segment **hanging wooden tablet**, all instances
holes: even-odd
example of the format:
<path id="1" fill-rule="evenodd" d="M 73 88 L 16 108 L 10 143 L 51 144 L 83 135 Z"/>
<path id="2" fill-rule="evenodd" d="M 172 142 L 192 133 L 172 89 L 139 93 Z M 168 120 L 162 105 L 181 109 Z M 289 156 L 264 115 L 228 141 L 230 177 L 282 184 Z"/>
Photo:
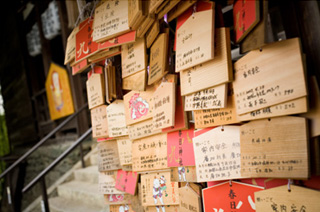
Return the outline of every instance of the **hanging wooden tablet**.
<path id="1" fill-rule="evenodd" d="M 197 92 L 189 95 L 185 96 L 185 111 L 191 111 L 207 109 L 225 108 L 227 104 L 227 88 L 228 88 L 227 84 L 224 84 L 217 86 L 203 90 Z"/>
<path id="2" fill-rule="evenodd" d="M 268 43 L 268 40 L 270 40 L 270 38 L 268 38 L 268 5 L 268 1 L 261 1 L 263 2 L 259 5 L 263 8 L 260 9 L 262 12 L 259 23 L 247 34 L 241 42 L 240 45 L 240 50 L 241 54 L 243 54 L 251 50 L 259 48 L 264 45 Z M 239 17 L 240 20 L 243 17 Z"/>
<path id="3" fill-rule="evenodd" d="M 163 18 L 165 14 L 166 14 L 180 2 L 180 0 L 174 0 L 170 1 L 165 1 L 165 4 L 163 8 L 161 8 L 161 9 L 158 13 L 158 18 L 159 20 Z"/>
<path id="4" fill-rule="evenodd" d="M 108 49 L 106 48 L 111 48 L 119 46 L 126 44 L 135 42 L 136 38 L 136 31 L 131 31 L 126 33 L 115 37 L 106 41 L 99 43 L 99 50 Z"/>
<path id="5" fill-rule="evenodd" d="M 179 207 L 179 212 L 201 212 L 202 210 L 202 205 L 200 195 L 195 192 L 190 186 L 184 186 L 180 188 L 179 189 L 179 198 L 180 202 Z"/>
<path id="6" fill-rule="evenodd" d="M 195 158 L 197 175 L 197 181 L 202 182 L 231 179 L 237 179 L 241 178 L 240 155 L 240 127 L 236 126 L 224 126 L 222 127 L 218 127 L 200 135 L 193 138 L 193 142 Z"/>
<path id="7" fill-rule="evenodd" d="M 188 0 L 186 1 L 180 1 L 180 3 L 175 7 L 173 9 L 169 11 L 168 16 L 168 22 L 172 22 L 171 21 L 179 16 L 189 8 L 195 3 L 198 1 L 194 0 Z"/>
<path id="8" fill-rule="evenodd" d="M 194 166 L 191 166 L 187 167 L 172 167 L 171 170 L 171 181 L 178 182 L 197 182 L 196 167 Z"/>
<path id="9" fill-rule="evenodd" d="M 146 70 L 142 70 L 142 71 L 136 73 L 128 77 L 122 79 L 122 89 L 127 90 L 144 91 L 146 90 L 147 78 L 147 74 Z"/>
<path id="10" fill-rule="evenodd" d="M 128 0 L 128 23 L 130 28 L 135 29 L 136 29 L 137 25 L 137 24 L 141 23 L 139 21 L 143 15 L 143 2 L 145 1 L 139 0 Z"/>
<path id="11" fill-rule="evenodd" d="M 265 212 L 270 211 L 288 211 L 292 212 L 294 211 L 298 212 L 315 211 L 320 211 L 320 207 L 319 203 L 320 199 L 320 192 L 318 191 L 293 185 L 290 185 L 290 193 L 288 190 L 288 185 L 282 186 L 257 192 L 253 195 L 255 196 L 256 208 L 257 211 Z"/>
<path id="12" fill-rule="evenodd" d="M 153 94 L 153 105 L 154 103 L 153 117 L 154 129 L 162 129 L 168 127 L 174 126 L 175 120 L 175 104 L 176 96 L 175 83 L 167 82 L 163 82 L 157 89 Z"/>
<path id="13" fill-rule="evenodd" d="M 47 99 L 50 115 L 50 119 L 53 120 L 59 119 L 66 116 L 70 115 L 74 113 L 74 108 L 72 94 L 70 87 L 69 81 L 68 74 L 67 70 L 54 63 L 51 63 L 50 66 L 45 83 L 45 87 Z"/>
<path id="14" fill-rule="evenodd" d="M 95 138 L 100 138 L 109 137 L 109 132 L 107 118 L 107 107 L 106 105 L 102 105 L 95 108 L 91 109 L 91 113 L 92 131 L 92 137 Z"/>
<path id="15" fill-rule="evenodd" d="M 127 125 L 131 125 L 148 119 L 152 118 L 153 108 L 153 92 L 154 92 L 152 87 L 148 87 L 145 91 L 132 91 L 124 95 L 125 112 L 126 116 L 126 123 Z"/>
<path id="16" fill-rule="evenodd" d="M 132 141 L 129 139 L 130 138 L 126 136 L 124 137 L 117 138 L 118 151 L 120 163 L 121 166 L 127 165 L 131 165 L 132 163 L 132 151 L 131 153 L 132 145 Z"/>
<path id="17" fill-rule="evenodd" d="M 149 13 L 155 13 L 156 9 L 162 4 L 164 0 L 150 0 L 149 11 Z"/>
<path id="18" fill-rule="evenodd" d="M 110 137 L 116 137 L 128 135 L 127 128 L 125 121 L 125 110 L 123 100 L 116 100 L 108 106 L 107 107 L 107 116 L 109 133 Z"/>
<path id="19" fill-rule="evenodd" d="M 117 171 L 107 171 L 105 172 L 99 172 L 99 192 L 102 194 L 123 194 L 124 192 L 119 190 L 115 188 L 116 182 L 115 177 L 116 179 Z"/>
<path id="20" fill-rule="evenodd" d="M 113 141 L 100 142 L 98 145 L 99 156 L 98 159 L 98 167 L 100 172 L 102 171 L 106 171 L 117 170 L 121 168 L 120 164 L 117 142 L 116 140 L 111 140 Z"/>
<path id="21" fill-rule="evenodd" d="M 151 119 L 149 119 L 144 121 L 128 126 L 128 130 L 129 136 L 131 140 L 134 140 L 161 133 L 162 131 L 161 129 L 155 130 L 153 120 Z"/>
<path id="22" fill-rule="evenodd" d="M 88 61 L 91 63 L 97 63 L 108 58 L 110 58 L 116 55 L 122 54 L 121 53 L 121 48 L 119 47 L 113 47 L 113 48 L 102 50 L 104 51 L 100 51 L 89 57 L 88 56 Z"/>
<path id="23" fill-rule="evenodd" d="M 121 191 L 123 191 L 132 195 L 134 195 L 136 191 L 138 179 L 138 174 L 135 172 L 120 170 L 118 170 L 117 173 L 116 177 L 116 181 L 115 188 Z"/>
<path id="24" fill-rule="evenodd" d="M 233 16 L 235 27 L 234 25 L 235 34 L 235 38 L 236 42 L 239 42 L 259 23 L 260 19 L 260 10 L 259 5 L 260 7 L 260 2 L 258 1 L 251 1 L 237 0 L 234 4 L 233 12 Z"/>
<path id="25" fill-rule="evenodd" d="M 139 38 L 143 38 L 146 33 L 152 25 L 154 22 L 156 18 L 154 14 L 149 14 L 144 20 L 138 28 L 137 31 L 137 37 Z"/>
<path id="26" fill-rule="evenodd" d="M 160 31 L 159 21 L 157 19 L 153 24 L 149 31 L 147 33 L 146 38 L 146 42 L 147 48 L 151 48 L 150 47 L 153 43 L 157 37 Z"/>
<path id="27" fill-rule="evenodd" d="M 92 18 L 89 18 L 80 23 L 79 31 L 76 34 L 76 44 L 75 49 L 76 47 L 75 54 L 75 61 L 78 63 L 83 60 L 92 55 L 99 50 L 99 44 L 92 40 L 93 29 L 92 28 L 93 22 Z"/>
<path id="28" fill-rule="evenodd" d="M 146 71 L 147 65 L 147 59 L 146 50 L 145 39 L 143 38 L 139 38 L 141 39 L 137 39 L 135 43 L 127 44 L 122 46 L 121 58 L 122 72 L 122 78 L 124 78 L 134 74 L 143 70 Z"/>
<path id="29" fill-rule="evenodd" d="M 161 33 L 151 47 L 150 52 L 150 66 L 148 80 L 148 85 L 150 85 L 157 81 L 163 77 L 167 71 L 168 61 L 167 62 L 168 48 L 168 34 L 166 33 Z"/>
<path id="30" fill-rule="evenodd" d="M 106 204 L 111 206 L 115 205 L 116 206 L 128 204 L 132 204 L 134 196 L 130 195 L 131 194 L 127 194 L 123 193 L 125 194 L 105 194 L 104 196 L 105 202 Z"/>
<path id="31" fill-rule="evenodd" d="M 210 60 L 214 58 L 214 8 L 215 2 L 204 2 L 200 1 L 202 2 L 197 2 L 193 8 L 190 8 L 180 16 L 177 21 L 176 36 L 176 73 L 190 68 L 194 66 L 205 62 Z"/>
<path id="32" fill-rule="evenodd" d="M 167 132 L 165 133 L 172 132 L 181 130 L 185 130 L 189 128 L 189 123 L 188 119 L 187 114 L 184 109 L 184 97 L 181 96 L 180 87 L 177 87 L 176 92 L 176 101 L 175 116 L 174 118 L 175 122 L 174 126 L 162 129 L 162 132 Z"/>
<path id="33" fill-rule="evenodd" d="M 174 132 L 168 133 L 167 136 L 167 153 L 168 167 L 192 166 L 195 166 L 195 160 L 194 155 L 193 144 L 192 140 L 194 136 L 194 128 L 192 127 L 191 129 L 187 130 L 181 130 Z"/>
<path id="34" fill-rule="evenodd" d="M 67 40 L 67 43 L 65 51 L 65 58 L 64 63 L 65 65 L 75 59 L 76 49 L 76 34 L 79 30 L 79 27 L 75 27 L 71 33 L 70 34 Z"/>
<path id="35" fill-rule="evenodd" d="M 225 83 L 230 82 L 232 79 L 233 72 L 232 74 L 231 50 L 230 37 L 230 32 L 228 28 L 217 28 L 215 31 L 215 48 L 214 46 L 215 55 L 214 59 L 191 68 L 180 72 L 181 88 L 181 92 L 183 96 L 202 90 Z"/>
<path id="36" fill-rule="evenodd" d="M 110 205 L 109 210 L 110 208 L 110 212 L 135 212 L 135 209 L 134 211 L 131 204 L 124 204 L 122 205 Z"/>
<path id="37" fill-rule="evenodd" d="M 235 80 L 233 84 L 236 101 L 237 113 L 242 114 L 295 99 L 306 96 L 307 94 L 301 53 L 300 42 L 298 38 L 291 39 L 277 42 L 264 46 L 261 50 L 253 50 L 239 60 L 234 64 L 235 72 Z"/>
<path id="38" fill-rule="evenodd" d="M 254 199 L 254 193 L 263 190 L 263 187 L 255 186 L 247 184 L 231 181 L 233 182 L 225 182 L 202 190 L 203 198 L 203 207 L 204 211 L 224 212 L 225 211 L 236 211 L 255 212 L 256 210 Z"/>
<path id="39" fill-rule="evenodd" d="M 303 113 L 307 112 L 308 108 L 308 106 L 307 97 L 302 97 L 297 99 L 278 104 L 264 108 L 260 109 L 247 113 L 239 115 L 238 118 L 241 121 L 246 121 L 259 119 L 268 118 L 287 115 Z"/>
<path id="40" fill-rule="evenodd" d="M 177 205 L 167 205 L 163 206 L 149 206 L 145 207 L 145 210 L 143 211 L 148 212 L 159 212 L 163 209 L 166 212 L 179 212 L 179 206 Z"/>
<path id="41" fill-rule="evenodd" d="M 283 178 L 305 179 L 309 177 L 308 151 L 307 136 L 306 119 L 299 117 L 289 117 L 282 117 L 252 121 L 241 126 L 241 175 L 244 177 L 260 177 Z"/>
<path id="42" fill-rule="evenodd" d="M 170 177 L 170 171 L 166 171 L 168 172 L 158 172 L 146 174 L 142 174 L 141 177 L 141 183 L 142 201 L 142 205 L 145 206 L 158 206 L 162 207 L 165 205 L 178 205 L 179 203 L 179 196 L 178 183 L 176 182 L 171 182 Z"/>
<path id="43" fill-rule="evenodd" d="M 85 59 L 77 63 L 74 61 L 70 63 L 70 65 L 72 68 L 72 75 L 75 75 L 80 73 L 87 69 L 91 64 L 87 59 Z"/>
<path id="44" fill-rule="evenodd" d="M 312 121 L 311 122 L 310 128 L 311 132 L 311 137 L 315 137 L 320 135 L 320 93 L 319 88 L 316 77 L 314 76 L 309 79 L 309 110 L 307 113 L 300 115 L 307 118 Z"/>
<path id="45" fill-rule="evenodd" d="M 238 123 L 240 122 L 237 117 L 236 109 L 235 106 L 235 102 L 233 93 L 232 86 L 229 85 L 229 89 L 227 103 L 227 107 L 225 108 L 216 109 L 202 110 L 197 110 L 192 112 L 194 113 L 195 127 L 197 129 L 211 127 L 229 124 Z"/>
<path id="46" fill-rule="evenodd" d="M 156 170 L 168 168 L 167 163 L 167 136 L 164 132 L 163 134 L 159 134 L 136 140 L 132 142 L 132 165 L 133 171 L 141 171 Z"/>
<path id="47" fill-rule="evenodd" d="M 86 85 L 87 89 L 88 105 L 89 109 L 91 109 L 100 105 L 104 104 L 105 89 L 104 88 L 104 76 L 103 74 L 95 73 L 91 75 L 91 77 L 87 80 Z"/>
<path id="48" fill-rule="evenodd" d="M 94 29 L 93 37 L 93 41 L 97 42 L 101 42 L 112 38 L 125 33 L 130 30 L 128 23 L 128 1 L 118 1 L 106 0 L 101 2 L 95 9 L 95 15 L 94 13 L 95 19 L 93 25 L 93 31 Z"/>

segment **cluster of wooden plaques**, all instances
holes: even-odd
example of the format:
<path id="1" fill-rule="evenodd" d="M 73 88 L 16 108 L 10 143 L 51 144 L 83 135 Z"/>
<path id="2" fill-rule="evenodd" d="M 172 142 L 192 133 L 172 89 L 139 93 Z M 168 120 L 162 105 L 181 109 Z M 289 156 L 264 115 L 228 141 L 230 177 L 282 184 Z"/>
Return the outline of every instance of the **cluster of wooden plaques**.
<path id="1" fill-rule="evenodd" d="M 282 211 L 284 207 L 301 211 L 319 211 L 320 192 L 292 185 L 289 193 L 287 187 L 288 179 L 307 180 L 310 176 L 309 139 L 320 135 L 319 126 L 319 110 L 312 105 L 320 106 L 318 88 L 315 80 L 309 80 L 313 91 L 309 93 L 306 84 L 306 70 L 299 38 L 285 40 L 250 48 L 246 45 L 248 53 L 233 63 L 231 58 L 230 29 L 215 27 L 215 15 L 218 10 L 212 1 L 119 0 L 108 0 L 99 2 L 92 16 L 81 23 L 69 36 L 66 61 L 72 65 L 74 74 L 79 73 L 91 65 L 91 69 L 88 73 L 87 87 L 88 103 L 91 114 L 93 136 L 98 142 L 99 192 L 104 195 L 106 204 L 110 205 L 110 211 L 176 211 L 189 212 L 212 211 L 216 212 L 233 211 Z M 236 1 L 234 5 L 236 42 L 246 43 L 255 27 L 260 24 L 259 1 Z M 316 96 L 317 103 L 308 105 L 308 93 Z M 244 15 L 253 11 L 257 19 L 250 20 Z M 168 28 L 171 21 L 176 22 L 176 30 Z M 214 186 L 203 189 L 208 181 Z M 227 181 L 220 184 L 216 181 Z"/>

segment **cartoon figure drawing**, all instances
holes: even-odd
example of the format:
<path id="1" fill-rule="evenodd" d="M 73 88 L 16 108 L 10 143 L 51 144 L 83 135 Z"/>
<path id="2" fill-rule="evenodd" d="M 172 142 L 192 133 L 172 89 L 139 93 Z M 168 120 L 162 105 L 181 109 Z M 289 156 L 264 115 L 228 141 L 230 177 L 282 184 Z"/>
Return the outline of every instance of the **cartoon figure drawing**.
<path id="1" fill-rule="evenodd" d="M 134 94 L 131 98 L 129 102 L 129 103 L 131 110 L 131 117 L 133 120 L 138 119 L 143 116 L 147 115 L 149 110 L 149 105 L 147 101 L 142 99 L 142 98 L 138 96 L 141 94 Z"/>
<path id="2" fill-rule="evenodd" d="M 185 181 L 187 181 L 186 178 L 185 167 L 178 167 L 179 181 L 181 181 L 182 179 L 181 178 L 183 177 L 183 181 L 187 182 Z"/>
<path id="3" fill-rule="evenodd" d="M 129 207 L 126 203 L 126 205 L 122 206 L 119 207 L 119 212 L 129 212 Z"/>
<path id="4" fill-rule="evenodd" d="M 162 212 L 165 212 L 165 209 L 163 199 L 163 191 L 166 192 L 166 183 L 165 185 L 166 180 L 163 175 L 162 177 L 161 175 L 160 179 L 159 179 L 155 177 L 153 183 L 153 196 L 155 204 L 159 203 L 158 202 L 158 197 L 162 205 L 161 206 Z M 156 208 L 157 212 L 160 212 L 160 206 L 156 206 Z M 167 197 L 167 194 L 166 195 Z"/>
<path id="5" fill-rule="evenodd" d="M 55 107 L 57 111 L 60 111 L 62 109 L 64 102 L 63 103 L 63 98 L 62 94 L 63 90 L 62 90 L 60 81 L 59 76 L 59 75 L 55 70 L 52 74 L 52 80 L 50 88 L 51 88 L 52 93 Z"/>
<path id="6" fill-rule="evenodd" d="M 124 195 L 123 194 L 119 195 L 118 195 L 113 194 L 109 195 L 109 201 L 111 202 L 115 202 L 122 201 L 124 199 Z"/>

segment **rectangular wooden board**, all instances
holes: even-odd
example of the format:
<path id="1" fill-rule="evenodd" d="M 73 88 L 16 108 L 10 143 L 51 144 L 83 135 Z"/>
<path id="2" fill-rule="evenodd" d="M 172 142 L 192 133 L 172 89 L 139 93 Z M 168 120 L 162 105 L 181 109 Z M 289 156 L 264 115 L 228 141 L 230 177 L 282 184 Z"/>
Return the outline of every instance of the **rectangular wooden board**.
<path id="1" fill-rule="evenodd" d="M 150 48 L 153 43 L 157 37 L 160 32 L 160 29 L 159 22 L 157 19 L 153 24 L 149 31 L 147 33 L 146 38 L 146 42 L 147 48 Z"/>
<path id="2" fill-rule="evenodd" d="M 117 1 L 105 0 L 101 2 L 95 9 L 95 17 L 93 25 L 93 31 L 94 29 L 93 37 L 93 41 L 97 42 L 101 42 L 112 38 L 130 31 L 128 23 L 128 1 Z"/>
<path id="3" fill-rule="evenodd" d="M 107 171 L 103 172 L 99 172 L 99 192 L 102 194 L 124 194 L 124 192 L 119 190 L 115 188 L 116 180 L 115 180 L 117 173 L 117 171 Z"/>
<path id="4" fill-rule="evenodd" d="M 64 63 L 65 65 L 75 59 L 76 49 L 76 37 L 75 37 L 77 32 L 79 31 L 79 27 L 75 27 L 71 33 L 70 34 L 67 40 L 67 44 L 65 52 L 65 58 Z"/>
<path id="5" fill-rule="evenodd" d="M 107 107 L 106 105 L 102 105 L 90 110 L 91 114 L 92 128 L 92 137 L 95 138 L 100 138 L 109 137 L 109 133 L 107 117 Z"/>
<path id="6" fill-rule="evenodd" d="M 151 119 L 149 119 L 144 121 L 128 126 L 128 130 L 129 136 L 131 140 L 134 140 L 145 137 L 161 133 L 162 132 L 161 129 L 155 130 L 153 120 Z"/>
<path id="7" fill-rule="evenodd" d="M 189 8 L 195 3 L 198 1 L 196 0 L 184 0 L 182 1 L 175 7 L 171 10 L 169 11 L 168 16 L 168 22 L 172 22 L 171 21 L 179 16 Z"/>
<path id="8" fill-rule="evenodd" d="M 146 46 L 144 37 L 136 40 L 136 42 L 129 44 L 123 45 L 122 47 L 121 56 L 122 74 L 122 78 L 124 78 L 132 75 L 143 70 L 146 70 L 147 64 Z"/>
<path id="9" fill-rule="evenodd" d="M 145 91 L 146 90 L 147 78 L 147 74 L 146 70 L 142 70 L 142 71 L 136 73 L 128 77 L 122 79 L 122 89 L 127 90 Z"/>
<path id="10" fill-rule="evenodd" d="M 124 105 L 123 100 L 116 100 L 108 106 L 107 107 L 107 118 L 108 122 L 109 136 L 112 137 L 118 137 L 128 135 L 127 127 L 125 121 L 125 109 Z"/>
<path id="11" fill-rule="evenodd" d="M 104 102 L 105 91 L 103 83 L 104 81 L 104 75 L 102 74 L 92 74 L 90 78 L 88 79 L 86 83 L 87 91 L 88 105 L 89 109 L 91 109 L 100 105 L 104 104 L 105 100 Z"/>
<path id="12" fill-rule="evenodd" d="M 176 182 L 171 182 L 170 177 L 170 171 L 166 171 L 168 172 L 158 172 L 146 174 L 141 175 L 141 183 L 142 201 L 142 205 L 145 206 L 155 206 L 174 205 L 178 205 L 179 203 L 179 198 L 178 183 Z"/>
<path id="13" fill-rule="evenodd" d="M 197 182 L 196 166 L 190 166 L 188 167 L 172 167 L 171 170 L 171 180 L 175 182 Z"/>
<path id="14" fill-rule="evenodd" d="M 255 178 L 259 177 L 305 179 L 309 177 L 308 150 L 308 139 L 306 122 L 306 118 L 286 116 L 288 117 L 279 117 L 275 118 L 252 121 L 241 126 L 241 175 L 244 177 L 250 177 Z"/>
<path id="15" fill-rule="evenodd" d="M 214 10 L 215 2 L 201 2 L 196 2 L 195 13 L 191 7 L 179 17 L 177 21 L 176 38 L 176 72 L 178 72 L 191 68 L 196 65 L 203 63 L 210 60 L 214 58 L 214 15 Z"/>
<path id="16" fill-rule="evenodd" d="M 148 85 L 150 85 L 162 78 L 167 70 L 168 63 L 167 59 L 168 53 L 168 34 L 166 33 L 161 33 L 151 47 L 150 52 L 150 66 L 148 80 Z"/>
<path id="17" fill-rule="evenodd" d="M 168 167 L 167 164 L 167 134 L 163 133 L 136 140 L 132 142 L 132 165 L 133 171 L 146 171 L 164 169 Z"/>
<path id="18" fill-rule="evenodd" d="M 154 128 L 155 130 L 169 127 L 174 126 L 175 120 L 175 116 L 176 88 L 175 90 L 176 84 L 173 82 L 164 82 L 160 84 L 160 85 L 153 94 L 153 102 L 154 106 L 153 115 L 153 120 Z"/>
<path id="19" fill-rule="evenodd" d="M 223 84 L 221 85 L 215 86 L 211 88 L 205 89 L 189 95 L 185 96 L 185 111 L 191 111 L 208 109 L 225 108 L 227 105 L 227 88 L 228 88 L 227 84 Z"/>
<path id="20" fill-rule="evenodd" d="M 237 179 L 241 178 L 240 149 L 240 126 L 225 126 L 223 127 L 218 127 L 211 130 L 193 138 L 194 151 L 195 155 L 197 178 L 197 182 L 202 182 L 222 180 L 233 179 Z"/>
<path id="21" fill-rule="evenodd" d="M 307 95 L 303 64 L 302 60 L 300 42 L 298 38 L 286 40 L 266 45 L 261 50 L 253 50 L 239 60 L 234 64 L 235 72 L 235 80 L 233 84 L 236 102 L 237 112 L 238 114 L 242 114 L 295 99 L 302 97 Z"/>
<path id="22" fill-rule="evenodd" d="M 113 141 L 108 141 L 100 142 L 98 145 L 98 155 L 99 153 L 98 162 L 98 168 L 100 172 L 102 171 L 106 171 L 117 170 L 121 168 L 120 163 L 118 150 L 117 141 L 115 140 L 111 140 Z"/>
<path id="23" fill-rule="evenodd" d="M 117 142 L 118 152 L 120 163 L 121 166 L 127 165 L 131 165 L 132 163 L 132 142 L 129 138 L 128 136 L 123 136 L 125 137 L 121 137 L 117 138 Z"/>
<path id="24" fill-rule="evenodd" d="M 215 86 L 225 83 L 229 82 L 233 79 L 231 55 L 230 32 L 228 28 L 217 28 L 215 31 L 215 53 L 214 59 L 191 68 L 180 72 L 181 88 L 181 95 L 186 95 Z"/>

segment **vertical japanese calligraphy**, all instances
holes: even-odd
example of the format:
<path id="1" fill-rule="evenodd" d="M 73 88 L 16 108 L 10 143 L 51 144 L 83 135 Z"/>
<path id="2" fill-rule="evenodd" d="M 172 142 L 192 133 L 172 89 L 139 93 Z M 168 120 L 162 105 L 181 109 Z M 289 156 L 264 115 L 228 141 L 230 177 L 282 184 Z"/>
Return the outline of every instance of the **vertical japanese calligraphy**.
<path id="1" fill-rule="evenodd" d="M 123 100 L 117 100 L 108 106 L 107 107 L 107 117 L 109 133 L 110 137 L 116 137 L 128 135 L 127 128 L 125 121 L 125 112 Z"/>
<path id="2" fill-rule="evenodd" d="M 108 123 L 107 120 L 107 106 L 105 105 L 101 105 L 91 110 L 92 131 L 92 135 L 94 138 L 98 138 L 109 137 Z"/>
<path id="3" fill-rule="evenodd" d="M 120 164 L 118 151 L 117 142 L 116 140 L 114 140 L 110 141 L 100 142 L 98 145 L 98 156 L 99 154 L 98 161 L 98 167 L 99 171 L 105 171 L 116 170 L 121 168 Z"/>

